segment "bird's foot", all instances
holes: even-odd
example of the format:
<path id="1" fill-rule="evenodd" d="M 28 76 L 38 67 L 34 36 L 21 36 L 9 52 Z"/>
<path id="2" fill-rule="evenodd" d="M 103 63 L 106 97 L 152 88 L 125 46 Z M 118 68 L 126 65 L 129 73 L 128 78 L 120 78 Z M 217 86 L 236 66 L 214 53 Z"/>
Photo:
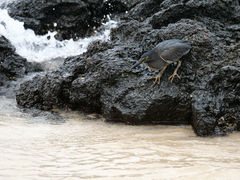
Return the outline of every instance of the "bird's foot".
<path id="1" fill-rule="evenodd" d="M 182 78 L 176 73 L 178 72 L 174 72 L 171 76 L 170 75 L 168 79 L 171 81 L 171 84 L 173 80 L 176 75 L 180 80 Z"/>
<path id="2" fill-rule="evenodd" d="M 167 67 L 168 66 L 164 66 L 160 73 L 156 76 L 154 77 L 149 78 L 148 80 L 155 79 L 154 83 L 152 84 L 150 88 L 152 88 L 156 83 L 159 84 L 160 84 L 160 80 L 163 74 Z"/>
<path id="3" fill-rule="evenodd" d="M 149 80 L 155 79 L 153 83 L 150 87 L 151 88 L 155 86 L 153 85 L 157 84 L 155 83 L 160 84 L 160 80 L 162 75 L 159 75 L 146 79 Z"/>

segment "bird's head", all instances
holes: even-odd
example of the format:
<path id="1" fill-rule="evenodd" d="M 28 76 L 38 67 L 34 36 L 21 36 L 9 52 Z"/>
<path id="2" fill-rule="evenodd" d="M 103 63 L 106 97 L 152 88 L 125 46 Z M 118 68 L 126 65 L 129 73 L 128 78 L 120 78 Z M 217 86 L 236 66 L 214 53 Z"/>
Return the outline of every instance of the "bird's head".
<path id="1" fill-rule="evenodd" d="M 144 53 L 141 57 L 131 68 L 132 69 L 143 63 L 148 63 L 151 59 L 152 55 L 152 51 L 151 51 Z"/>

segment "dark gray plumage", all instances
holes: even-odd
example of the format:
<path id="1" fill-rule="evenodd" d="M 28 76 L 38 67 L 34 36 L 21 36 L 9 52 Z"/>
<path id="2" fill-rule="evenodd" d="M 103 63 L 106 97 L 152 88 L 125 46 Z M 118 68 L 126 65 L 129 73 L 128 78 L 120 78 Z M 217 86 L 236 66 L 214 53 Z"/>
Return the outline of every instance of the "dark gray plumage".
<path id="1" fill-rule="evenodd" d="M 156 47 L 149 51 L 143 54 L 139 60 L 136 64 L 134 64 L 132 68 L 134 68 L 140 64 L 142 63 L 146 63 L 151 69 L 158 70 L 162 69 L 162 71 L 156 76 L 149 79 L 155 79 L 153 86 L 156 82 L 160 83 L 160 79 L 167 66 L 170 64 L 178 61 L 178 65 L 174 72 L 169 78 L 172 82 L 174 78 L 174 76 L 180 77 L 177 73 L 178 68 L 182 65 L 181 64 L 180 58 L 185 55 L 190 51 L 191 47 L 191 45 L 187 42 L 181 41 L 183 40 L 173 39 L 169 39 L 171 40 L 166 40 L 158 44 Z"/>

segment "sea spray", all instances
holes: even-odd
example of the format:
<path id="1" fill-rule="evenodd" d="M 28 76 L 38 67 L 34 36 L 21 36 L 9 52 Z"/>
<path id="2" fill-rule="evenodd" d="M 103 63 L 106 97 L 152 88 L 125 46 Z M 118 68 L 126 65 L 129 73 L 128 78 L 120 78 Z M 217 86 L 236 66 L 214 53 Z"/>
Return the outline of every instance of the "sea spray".
<path id="1" fill-rule="evenodd" d="M 97 40 L 107 41 L 109 38 L 111 28 L 115 28 L 118 22 L 111 20 L 108 16 L 108 21 L 102 24 L 103 31 L 99 32 L 96 31 L 94 35 L 90 37 L 82 38 L 75 41 L 73 39 L 61 41 L 55 39 L 56 32 L 49 32 L 45 35 L 36 35 L 33 30 L 24 28 L 24 23 L 14 19 L 10 17 L 6 9 L 0 9 L 0 35 L 5 36 L 11 43 L 16 49 L 16 53 L 25 58 L 29 61 L 41 62 L 48 61 L 52 59 L 60 58 L 64 58 L 81 54 L 86 52 L 88 46 L 90 42 Z"/>

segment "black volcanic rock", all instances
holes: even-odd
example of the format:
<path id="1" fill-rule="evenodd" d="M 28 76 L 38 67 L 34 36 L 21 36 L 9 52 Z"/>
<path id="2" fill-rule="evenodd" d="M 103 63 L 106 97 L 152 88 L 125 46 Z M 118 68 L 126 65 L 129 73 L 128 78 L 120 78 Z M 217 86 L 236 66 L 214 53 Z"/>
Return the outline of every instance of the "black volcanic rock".
<path id="1" fill-rule="evenodd" d="M 238 8 L 237 1 L 221 1 L 217 0 L 205 1 L 195 1 L 192 0 L 188 1 L 181 1 L 175 4 L 172 4 L 168 7 L 159 11 L 153 15 L 151 22 L 153 28 L 160 28 L 163 26 L 165 26 L 170 23 L 174 23 L 184 18 L 210 17 L 213 19 L 217 19 L 219 21 L 235 21 L 235 16 L 238 12 Z"/>
<path id="2" fill-rule="evenodd" d="M 239 130 L 240 120 L 240 74 L 240 67 L 232 66 L 224 66 L 215 73 L 211 75 L 207 85 L 207 90 L 198 91 L 197 93 L 193 93 L 194 97 L 193 108 L 193 125 L 198 134 L 207 135 L 223 135 L 227 133 L 235 130 Z M 209 128 L 203 128 L 207 126 Z"/>
<path id="3" fill-rule="evenodd" d="M 36 63 L 27 62 L 27 60 L 26 59 L 21 57 L 15 53 L 15 49 L 8 41 L 5 37 L 1 36 L 0 37 L 0 86 L 1 86 L 7 82 L 5 81 L 13 80 L 26 74 L 30 72 L 35 72 L 40 71 L 42 70 L 40 64 Z"/>
<path id="4" fill-rule="evenodd" d="M 239 2 L 235 0 L 207 0 L 203 2 L 196 0 L 181 0 L 175 1 L 167 0 L 163 1 L 146 0 L 132 6 L 127 14 L 122 14 L 117 28 L 113 29 L 111 33 L 111 42 L 93 42 L 84 54 L 66 59 L 62 67 L 57 70 L 48 72 L 44 75 L 40 75 L 22 84 L 17 96 L 17 101 L 20 106 L 28 108 L 34 107 L 46 110 L 58 107 L 68 107 L 82 111 L 101 113 L 110 121 L 119 121 L 131 124 L 192 124 L 194 130 L 198 136 L 224 135 L 235 130 L 240 130 L 239 102 L 240 90 L 240 52 L 239 23 L 236 19 L 238 16 Z M 169 65 L 161 80 L 161 84 L 150 88 L 152 82 L 146 79 L 159 73 L 148 70 L 146 66 L 142 65 L 132 70 L 130 68 L 141 56 L 145 52 L 151 49 L 161 41 L 174 38 L 181 39 L 189 42 L 192 47 L 190 53 L 182 58 L 182 65 L 179 71 L 181 79 L 174 79 L 173 83 L 169 82 L 168 78 L 173 72 L 176 65 Z M 192 7 L 195 14 L 190 13 Z"/>

